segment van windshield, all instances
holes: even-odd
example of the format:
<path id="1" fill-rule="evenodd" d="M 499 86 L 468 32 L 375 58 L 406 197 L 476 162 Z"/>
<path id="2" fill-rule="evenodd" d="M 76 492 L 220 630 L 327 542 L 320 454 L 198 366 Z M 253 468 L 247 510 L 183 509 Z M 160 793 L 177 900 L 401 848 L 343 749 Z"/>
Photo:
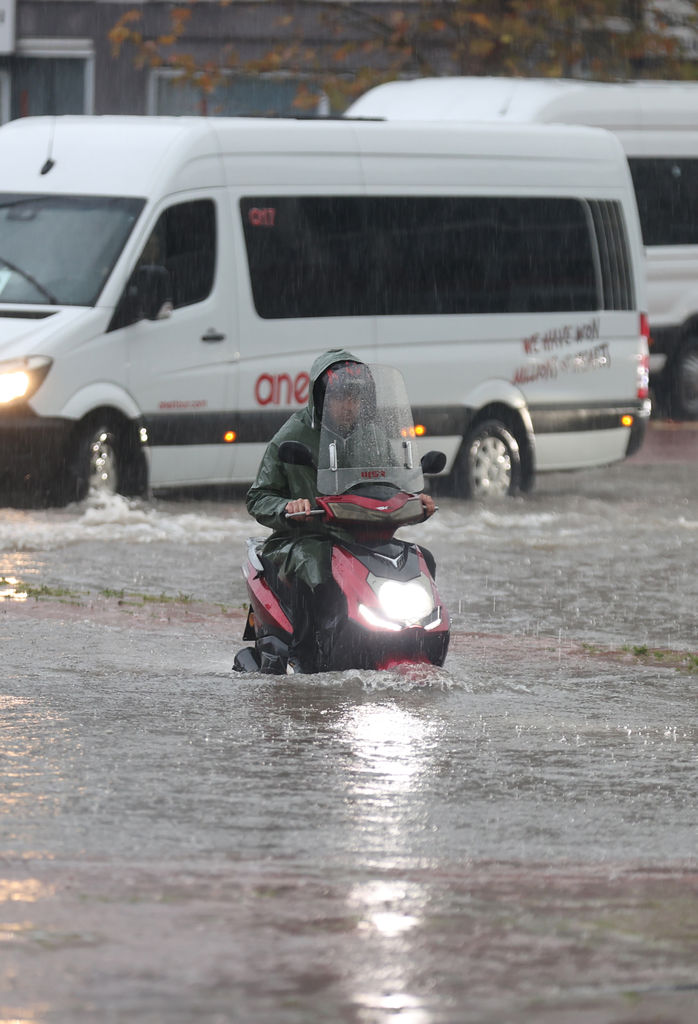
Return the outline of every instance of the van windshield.
<path id="1" fill-rule="evenodd" d="M 145 203 L 145 199 L 131 198 L 0 193 L 0 303 L 67 305 L 90 306 L 94 305 Z"/>

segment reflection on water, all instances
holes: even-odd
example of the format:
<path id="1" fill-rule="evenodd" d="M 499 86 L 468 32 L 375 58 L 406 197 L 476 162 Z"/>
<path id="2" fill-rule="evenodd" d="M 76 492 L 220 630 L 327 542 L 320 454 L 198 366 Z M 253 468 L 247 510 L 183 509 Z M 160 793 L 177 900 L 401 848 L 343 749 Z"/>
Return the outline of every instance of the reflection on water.
<path id="1" fill-rule="evenodd" d="M 433 1019 L 430 1013 L 423 1008 L 421 1000 L 407 993 L 392 993 L 386 994 L 378 992 L 370 993 L 359 991 L 355 997 L 361 1019 L 365 1019 L 369 1021 L 390 1021 L 399 1024 L 429 1024 Z"/>
<path id="2" fill-rule="evenodd" d="M 394 938 L 414 928 L 419 922 L 419 917 L 412 913 L 405 913 L 403 908 L 408 895 L 408 886 L 401 881 L 372 880 L 352 887 L 347 901 L 350 907 L 361 915 L 360 928 L 373 930 L 388 938 Z M 415 886 L 409 886 L 410 909 L 414 910 L 416 899 Z"/>
<path id="3" fill-rule="evenodd" d="M 51 897 L 55 891 L 55 887 L 44 883 L 35 878 L 23 879 L 12 879 L 0 878 L 0 903 L 10 902 L 33 903 L 39 900 Z"/>
<path id="4" fill-rule="evenodd" d="M 8 599 L 16 601 L 25 601 L 28 596 L 26 589 L 24 588 L 19 579 L 13 576 L 0 577 L 0 599 Z"/>
<path id="5" fill-rule="evenodd" d="M 373 703 L 359 705 L 349 710 L 343 718 L 340 726 L 351 743 L 357 761 L 356 770 L 359 777 L 356 783 L 356 791 L 364 796 L 379 796 L 409 790 L 422 769 L 428 748 L 429 722 L 394 704 L 378 704 Z"/>
<path id="6" fill-rule="evenodd" d="M 382 869 L 389 869 L 398 864 L 409 845 L 408 830 L 414 826 L 410 813 L 410 792 L 419 782 L 430 746 L 428 720 L 392 703 L 366 703 L 350 708 L 341 719 L 339 727 L 350 743 L 352 756 L 349 766 L 349 795 L 354 808 L 350 826 L 357 834 L 357 847 L 369 855 L 373 851 L 379 856 Z M 358 918 L 358 929 L 370 938 L 374 935 L 385 940 L 400 940 L 419 924 L 419 889 L 417 885 L 382 877 L 365 880 L 352 886 L 347 897 L 348 912 Z M 394 949 L 391 956 L 390 994 L 360 992 L 353 998 L 368 1011 L 389 1011 L 394 1019 L 415 1024 L 427 1021 L 414 999 L 402 990 L 409 986 L 410 972 L 395 969 L 396 958 Z"/>
<path id="7" fill-rule="evenodd" d="M 12 1017 L 0 1016 L 0 1024 L 36 1024 L 44 1019 L 46 1013 L 50 1008 L 46 1005 L 30 1009 L 23 1008 L 19 1014 L 13 1013 Z"/>
<path id="8" fill-rule="evenodd" d="M 349 743 L 351 755 L 346 761 L 347 797 L 352 801 L 351 832 L 347 837 L 364 856 L 380 856 L 382 865 L 398 864 L 427 826 L 428 811 L 418 793 L 428 766 L 436 722 L 425 714 L 419 714 L 401 705 L 396 698 L 384 697 L 349 707 L 338 722 L 338 730 Z M 383 928 L 401 928 L 401 919 L 393 908 L 384 908 L 374 913 L 380 913 Z"/>

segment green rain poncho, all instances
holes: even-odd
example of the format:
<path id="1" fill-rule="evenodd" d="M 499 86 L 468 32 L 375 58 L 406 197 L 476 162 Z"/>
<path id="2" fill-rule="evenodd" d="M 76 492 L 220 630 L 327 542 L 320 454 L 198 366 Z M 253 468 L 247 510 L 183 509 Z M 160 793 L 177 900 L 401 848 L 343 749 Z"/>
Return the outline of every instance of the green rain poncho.
<path id="1" fill-rule="evenodd" d="M 293 414 L 270 441 L 260 465 L 256 479 L 247 496 L 247 510 L 260 524 L 274 530 L 263 546 L 263 555 L 273 561 L 282 576 L 288 579 L 296 576 L 313 589 L 331 578 L 331 538 L 350 539 L 342 529 L 325 525 L 319 517 L 301 521 L 285 519 L 285 508 L 290 499 L 308 498 L 312 503 L 317 493 L 317 476 L 315 468 L 281 463 L 278 447 L 286 440 L 297 440 L 308 446 L 317 465 L 320 435 L 320 425 L 314 405 L 314 388 L 316 382 L 333 363 L 344 361 L 361 362 L 348 351 L 336 349 L 325 353 L 314 361 L 311 368 L 307 408 Z"/>

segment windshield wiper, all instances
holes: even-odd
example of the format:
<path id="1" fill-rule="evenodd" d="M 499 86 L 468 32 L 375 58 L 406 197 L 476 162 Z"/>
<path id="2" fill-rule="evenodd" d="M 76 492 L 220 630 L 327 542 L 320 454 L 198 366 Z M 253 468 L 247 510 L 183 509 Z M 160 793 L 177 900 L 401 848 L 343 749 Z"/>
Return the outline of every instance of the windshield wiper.
<path id="1" fill-rule="evenodd" d="M 4 257 L 0 255 L 0 262 L 8 268 L 22 277 L 47 298 L 50 304 L 55 305 L 60 304 L 57 298 L 31 274 L 12 262 L 8 260 Z"/>

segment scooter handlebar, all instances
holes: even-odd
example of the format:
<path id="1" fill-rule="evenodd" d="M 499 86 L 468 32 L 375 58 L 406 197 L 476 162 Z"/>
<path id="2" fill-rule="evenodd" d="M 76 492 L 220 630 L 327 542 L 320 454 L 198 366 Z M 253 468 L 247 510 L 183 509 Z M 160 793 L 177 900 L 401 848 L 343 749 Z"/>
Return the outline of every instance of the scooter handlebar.
<path id="1" fill-rule="evenodd" d="M 315 508 L 306 512 L 304 511 L 292 513 L 288 512 L 284 513 L 286 519 L 303 519 L 311 516 L 315 516 L 319 515 L 324 516 L 328 514 L 324 508 Z M 428 517 L 426 513 L 426 509 L 423 509 L 423 513 L 422 520 L 426 520 Z M 413 495 L 411 500 L 416 500 L 419 495 Z M 435 506 L 434 512 L 438 511 L 439 506 Z M 419 519 L 415 519 L 414 522 L 420 521 Z"/>
<path id="2" fill-rule="evenodd" d="M 285 518 L 291 519 L 294 518 L 304 518 L 308 516 L 321 515 L 326 515 L 325 509 L 312 509 L 307 512 L 301 512 L 293 513 L 285 512 Z"/>

